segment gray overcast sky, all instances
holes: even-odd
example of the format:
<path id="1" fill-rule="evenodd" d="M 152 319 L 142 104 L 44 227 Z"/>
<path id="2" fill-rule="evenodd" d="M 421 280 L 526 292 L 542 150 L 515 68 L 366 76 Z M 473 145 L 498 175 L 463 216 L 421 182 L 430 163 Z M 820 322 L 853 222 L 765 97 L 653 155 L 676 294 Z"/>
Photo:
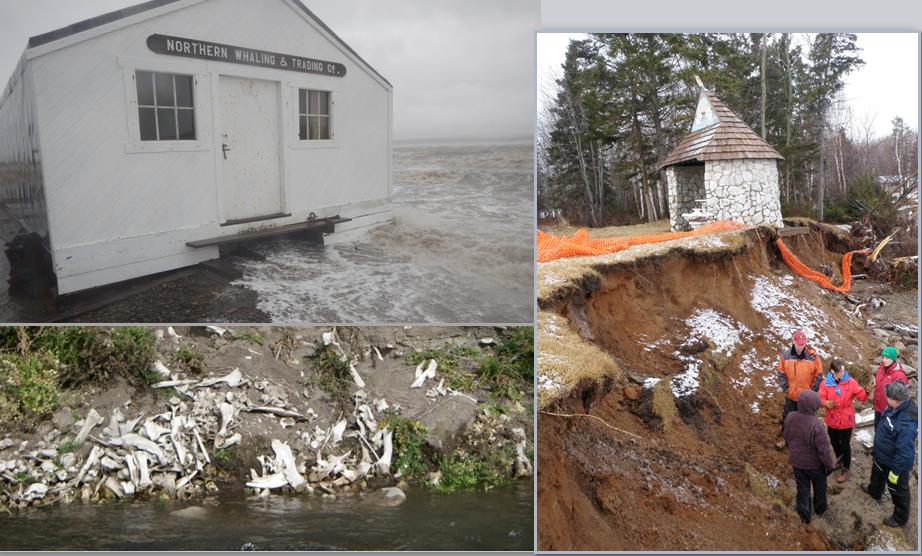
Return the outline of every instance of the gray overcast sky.
<path id="1" fill-rule="evenodd" d="M 396 139 L 531 136 L 534 128 L 534 34 L 540 19 L 538 0 L 304 0 L 305 4 L 366 60 L 395 85 L 395 135 Z M 4 87 L 18 60 L 29 37 L 116 9 L 136 4 L 141 0 L 0 0 L 0 81 Z"/>
<path id="2" fill-rule="evenodd" d="M 859 128 L 866 119 L 872 119 L 874 132 L 878 135 L 889 135 L 892 130 L 891 119 L 899 114 L 913 129 L 919 125 L 919 36 L 914 33 L 858 33 L 857 45 L 863 49 L 861 55 L 866 64 L 846 78 L 845 98 L 851 107 L 854 118 L 854 127 Z M 539 81 L 545 89 L 559 74 L 570 39 L 584 38 L 584 34 L 570 33 L 539 33 L 538 38 L 538 65 Z"/>

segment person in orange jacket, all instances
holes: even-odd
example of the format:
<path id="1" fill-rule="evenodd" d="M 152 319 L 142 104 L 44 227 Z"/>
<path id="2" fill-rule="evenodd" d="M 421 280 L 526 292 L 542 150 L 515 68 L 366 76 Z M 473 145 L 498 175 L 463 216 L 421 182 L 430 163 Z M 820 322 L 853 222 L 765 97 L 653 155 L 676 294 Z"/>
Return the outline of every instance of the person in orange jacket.
<path id="1" fill-rule="evenodd" d="M 822 361 L 814 349 L 807 344 L 807 336 L 803 330 L 797 330 L 793 335 L 793 344 L 781 353 L 778 376 L 782 389 L 786 395 L 783 410 L 781 432 L 783 436 L 784 422 L 789 413 L 797 410 L 797 400 L 800 393 L 807 388 L 817 391 L 823 375 Z M 778 444 L 779 449 L 785 447 L 783 438 Z"/>
<path id="2" fill-rule="evenodd" d="M 837 461 L 841 465 L 842 471 L 836 478 L 836 482 L 844 482 L 850 475 L 851 452 L 850 445 L 852 431 L 855 425 L 855 412 L 853 400 L 857 399 L 862 402 L 868 400 L 868 393 L 849 375 L 841 358 L 834 358 L 825 379 L 820 385 L 818 391 L 819 397 L 826 410 L 824 420 L 828 429 L 828 433 Z"/>

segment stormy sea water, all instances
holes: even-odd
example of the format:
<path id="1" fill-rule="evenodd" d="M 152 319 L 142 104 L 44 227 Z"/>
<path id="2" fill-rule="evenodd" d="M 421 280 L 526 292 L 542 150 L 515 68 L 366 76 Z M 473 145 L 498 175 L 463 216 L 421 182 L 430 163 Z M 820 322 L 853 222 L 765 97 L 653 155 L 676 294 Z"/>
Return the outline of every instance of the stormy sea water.
<path id="1" fill-rule="evenodd" d="M 403 322 L 408 323 L 525 323 L 533 320 L 533 148 L 531 143 L 404 145 L 394 148 L 394 223 L 373 230 L 358 241 L 321 247 L 289 239 L 255 248 L 266 260 L 241 260 L 242 278 L 233 283 L 256 291 L 258 307 L 276 322 L 355 323 Z"/>

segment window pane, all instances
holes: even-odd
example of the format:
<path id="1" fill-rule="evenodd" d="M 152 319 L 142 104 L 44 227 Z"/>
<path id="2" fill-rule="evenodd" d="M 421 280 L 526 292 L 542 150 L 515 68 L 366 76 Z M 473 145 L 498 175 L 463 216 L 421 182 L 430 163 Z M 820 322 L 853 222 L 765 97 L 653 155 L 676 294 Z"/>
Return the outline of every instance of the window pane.
<path id="1" fill-rule="evenodd" d="M 318 114 L 323 115 L 330 115 L 330 92 L 318 92 L 319 106 L 319 110 Z"/>
<path id="2" fill-rule="evenodd" d="M 139 119 L 140 135 L 141 141 L 157 141 L 155 113 L 153 108 L 139 108 Z"/>
<path id="3" fill-rule="evenodd" d="M 193 80 L 191 76 L 184 76 L 179 75 L 175 76 L 177 105 L 181 107 L 187 107 L 191 108 L 194 106 L 193 101 Z"/>
<path id="4" fill-rule="evenodd" d="M 309 91 L 309 110 L 308 114 L 313 115 L 318 114 L 318 91 Z"/>
<path id="5" fill-rule="evenodd" d="M 153 74 L 149 72 L 139 72 L 136 73 L 136 78 L 138 98 L 139 105 L 154 106 L 154 95 Z"/>
<path id="6" fill-rule="evenodd" d="M 299 136 L 300 140 L 308 140 L 307 125 L 307 120 L 308 120 L 306 116 L 300 116 L 300 127 Z"/>
<path id="7" fill-rule="evenodd" d="M 160 107 L 169 106 L 175 106 L 173 83 L 173 78 L 172 74 L 163 74 L 157 73 L 155 75 L 156 87 L 156 105 Z"/>
<path id="8" fill-rule="evenodd" d="M 310 140 L 319 140 L 320 138 L 319 131 L 320 127 L 319 120 L 322 118 L 315 116 L 310 116 L 310 123 L 309 136 Z"/>
<path id="9" fill-rule="evenodd" d="M 319 128 L 318 135 L 318 139 L 323 140 L 331 140 L 330 131 L 330 117 L 318 117 Z"/>
<path id="10" fill-rule="evenodd" d="M 178 122 L 179 126 L 178 131 L 178 136 L 180 140 L 196 140 L 195 131 L 194 110 L 178 110 Z"/>
<path id="11" fill-rule="evenodd" d="M 157 109 L 157 115 L 160 140 L 177 140 L 176 119 L 176 109 Z"/>
<path id="12" fill-rule="evenodd" d="M 303 90 L 299 90 L 299 114 L 307 114 L 307 91 Z"/>

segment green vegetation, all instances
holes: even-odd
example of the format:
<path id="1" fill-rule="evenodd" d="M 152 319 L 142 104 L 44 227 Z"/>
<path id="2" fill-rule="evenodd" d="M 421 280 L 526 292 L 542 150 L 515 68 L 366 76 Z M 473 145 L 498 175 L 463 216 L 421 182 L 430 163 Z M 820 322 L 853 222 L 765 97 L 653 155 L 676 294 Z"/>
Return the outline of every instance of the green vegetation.
<path id="1" fill-rule="evenodd" d="M 891 232 L 898 219 L 892 196 L 871 177 L 866 175 L 857 177 L 847 188 L 845 197 L 833 200 L 825 205 L 824 221 L 835 223 L 850 223 L 867 217 L 872 225 L 885 235 Z"/>
<path id="2" fill-rule="evenodd" d="M 65 391 L 90 383 L 102 383 L 120 375 L 136 386 L 146 386 L 155 378 L 150 370 L 154 355 L 155 336 L 150 329 L 139 327 L 129 327 L 108 329 L 85 327 L 0 327 L 0 422 L 32 422 L 50 414 L 57 409 Z"/>
<path id="3" fill-rule="evenodd" d="M 184 344 L 180 346 L 176 352 L 172 356 L 172 364 L 192 374 L 197 375 L 202 374 L 205 369 L 205 362 L 204 355 L 199 352 L 194 346 Z"/>
<path id="4" fill-rule="evenodd" d="M 0 327 L 0 352 L 17 352 L 21 355 L 49 353 L 60 362 L 58 384 L 63 388 L 75 388 L 84 384 L 106 382 L 116 376 L 122 376 L 136 386 L 146 386 L 154 377 L 150 370 L 154 355 L 155 336 L 150 329 L 141 327 L 125 327 L 108 329 L 92 327 Z"/>
<path id="5" fill-rule="evenodd" d="M 532 327 L 516 327 L 512 332 L 510 336 L 502 341 L 495 351 L 497 356 L 506 362 L 519 377 L 530 382 L 534 379 L 534 331 Z"/>
<path id="6" fill-rule="evenodd" d="M 478 375 L 478 384 L 489 390 L 497 398 L 504 398 L 519 401 L 526 392 L 530 392 L 534 377 L 534 344 L 533 329 L 529 327 L 518 327 L 496 347 L 493 354 L 484 356 L 480 361 L 480 368 L 476 371 Z"/>
<path id="7" fill-rule="evenodd" d="M 441 461 L 439 467 L 442 477 L 435 489 L 442 492 L 452 492 L 458 490 L 480 489 L 487 490 L 506 484 L 510 481 L 510 471 L 512 459 L 515 456 L 506 449 L 494 451 L 487 455 L 474 455 L 457 452 Z"/>
<path id="8" fill-rule="evenodd" d="M 80 447 L 74 440 L 68 440 L 61 443 L 57 449 L 59 454 L 64 454 L 74 452 Z"/>
<path id="9" fill-rule="evenodd" d="M 247 341 L 261 346 L 264 345 L 264 339 L 259 333 L 247 331 L 248 332 L 236 332 L 233 336 L 233 340 L 238 341 Z"/>
<path id="10" fill-rule="evenodd" d="M 476 361 L 481 354 L 480 350 L 474 347 L 449 345 L 442 348 L 410 353 L 407 357 L 407 362 L 412 365 L 427 364 L 429 360 L 435 359 L 439 366 L 438 371 L 445 377 L 447 386 L 453 389 L 461 391 L 472 391 L 475 387 L 475 376 L 472 371 L 477 365 Z"/>
<path id="11" fill-rule="evenodd" d="M 222 448 L 215 453 L 215 459 L 221 462 L 228 462 L 230 458 L 230 451 L 226 448 Z"/>
<path id="12" fill-rule="evenodd" d="M 53 355 L 46 353 L 24 355 L 8 354 L 0 355 L 0 400 L 0 407 L 5 414 L 0 417 L 11 420 L 36 419 L 49 415 L 58 407 L 61 395 L 58 385 L 58 373 L 61 365 Z"/>
<path id="13" fill-rule="evenodd" d="M 427 446 L 427 429 L 417 421 L 401 417 L 389 410 L 380 425 L 394 432 L 394 466 L 402 480 L 431 488 L 440 492 L 452 492 L 457 490 L 476 489 L 488 490 L 510 482 L 515 459 L 515 446 L 510 442 L 498 442 L 497 433 L 499 420 L 493 419 L 480 420 L 459 448 L 448 454 L 440 455 Z M 438 472 L 439 478 L 435 479 L 429 475 L 433 472 Z"/>
<path id="14" fill-rule="evenodd" d="M 523 393 L 531 390 L 534 374 L 534 342 L 532 327 L 517 327 L 489 353 L 473 347 L 452 345 L 440 348 L 410 353 L 407 357 L 407 362 L 414 365 L 423 364 L 433 358 L 439 365 L 439 371 L 450 388 L 462 391 L 472 391 L 479 387 L 489 390 L 495 397 L 517 400 L 523 397 Z"/>
<path id="15" fill-rule="evenodd" d="M 318 341 L 314 355 L 307 357 L 314 363 L 315 371 L 310 383 L 335 397 L 341 397 L 345 395 L 352 384 L 349 363 L 341 358 L 340 354 L 333 345 L 323 345 L 322 341 Z"/>
<path id="16" fill-rule="evenodd" d="M 426 477 L 429 467 L 428 459 L 423 451 L 426 444 L 426 428 L 419 422 L 399 417 L 396 413 L 390 411 L 382 422 L 382 426 L 393 431 L 394 435 L 394 466 L 404 480 L 418 482 Z"/>
<path id="17" fill-rule="evenodd" d="M 14 479 L 19 482 L 23 483 L 24 482 L 31 482 L 32 476 L 28 472 L 22 471 L 14 475 Z"/>

